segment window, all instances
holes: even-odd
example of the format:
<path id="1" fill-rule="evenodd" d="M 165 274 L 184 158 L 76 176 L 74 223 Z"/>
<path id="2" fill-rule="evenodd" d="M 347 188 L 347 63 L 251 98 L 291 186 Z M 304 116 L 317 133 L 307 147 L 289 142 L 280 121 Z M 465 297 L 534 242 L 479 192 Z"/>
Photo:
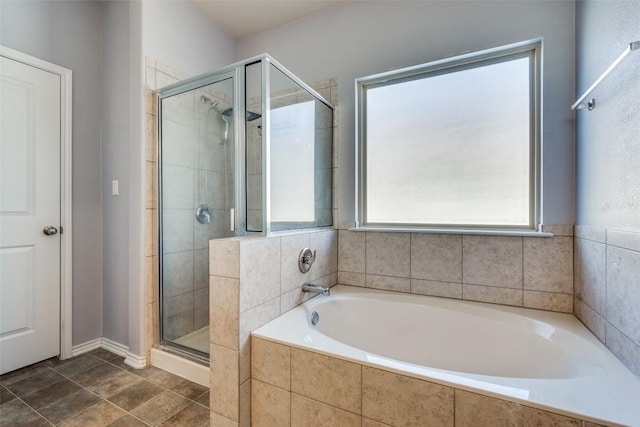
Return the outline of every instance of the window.
<path id="1" fill-rule="evenodd" d="M 539 214 L 539 157 L 540 41 L 518 44 L 448 59 L 356 80 L 358 95 L 358 152 L 357 156 L 358 182 L 357 210 L 359 226 L 409 228 L 438 228 L 535 229 Z"/>

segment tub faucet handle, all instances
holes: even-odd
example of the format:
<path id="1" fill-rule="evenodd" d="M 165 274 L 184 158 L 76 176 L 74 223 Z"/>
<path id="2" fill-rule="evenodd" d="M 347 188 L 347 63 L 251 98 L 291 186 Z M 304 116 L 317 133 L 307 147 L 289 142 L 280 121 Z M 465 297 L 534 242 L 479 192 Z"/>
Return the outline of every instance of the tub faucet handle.
<path id="1" fill-rule="evenodd" d="M 299 268 L 302 273 L 305 273 L 309 271 L 312 265 L 316 259 L 316 250 L 312 251 L 308 248 L 304 248 L 299 255 L 298 262 Z"/>

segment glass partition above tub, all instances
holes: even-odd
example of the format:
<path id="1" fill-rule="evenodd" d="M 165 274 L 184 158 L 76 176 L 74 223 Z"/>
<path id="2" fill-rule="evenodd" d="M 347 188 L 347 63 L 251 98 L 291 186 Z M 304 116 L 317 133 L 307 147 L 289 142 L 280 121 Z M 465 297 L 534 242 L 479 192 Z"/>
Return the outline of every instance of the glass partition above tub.
<path id="1" fill-rule="evenodd" d="M 198 173 L 198 186 L 193 197 L 197 198 L 196 219 L 202 224 L 216 224 L 217 235 L 208 234 L 204 240 L 229 234 L 235 236 L 260 233 L 265 236 L 274 231 L 331 226 L 333 222 L 332 190 L 333 160 L 333 108 L 328 101 L 267 54 L 263 54 L 199 76 L 158 89 L 161 139 L 163 167 L 160 173 L 166 175 L 174 164 L 174 148 L 193 144 L 185 135 L 199 131 L 205 135 L 220 127 L 224 142 L 216 144 L 226 150 L 224 156 L 213 156 L 219 162 L 224 158 L 225 169 L 204 174 L 205 167 Z M 171 132 L 175 116 L 193 120 L 196 114 L 186 113 L 173 105 L 181 106 L 185 103 L 197 106 L 208 114 L 200 124 L 191 126 L 182 133 Z M 163 202 L 170 203 L 175 196 L 168 188 L 178 187 L 182 193 L 189 193 L 187 186 L 172 179 L 161 180 L 161 189 L 165 192 Z M 226 189 L 224 202 L 201 189 L 217 181 L 223 181 Z M 211 85 L 221 86 L 225 82 L 226 99 L 222 102 L 212 95 L 195 93 Z M 217 150 L 204 143 L 192 162 L 212 162 L 207 153 Z"/>
<path id="2" fill-rule="evenodd" d="M 333 109 L 323 102 L 271 63 L 269 75 L 269 138 L 270 156 L 269 160 L 270 196 L 270 215 L 271 231 L 326 226 L 332 225 L 332 163 Z"/>

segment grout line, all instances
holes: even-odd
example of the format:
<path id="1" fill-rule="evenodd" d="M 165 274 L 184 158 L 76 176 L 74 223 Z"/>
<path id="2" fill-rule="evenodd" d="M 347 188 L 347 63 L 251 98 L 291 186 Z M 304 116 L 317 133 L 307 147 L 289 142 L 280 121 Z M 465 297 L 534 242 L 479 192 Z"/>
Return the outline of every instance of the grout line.
<path id="1" fill-rule="evenodd" d="M 361 384 L 360 397 L 361 395 L 360 404 L 360 409 L 361 423 L 363 422 L 364 414 L 364 410 L 363 406 L 364 400 L 363 396 L 364 390 L 364 369 L 362 364 L 360 364 L 360 380 Z"/>
<path id="2" fill-rule="evenodd" d="M 101 401 L 106 399 L 91 390 L 90 390 L 70 377 L 57 371 L 52 367 L 48 367 L 66 379 L 72 382 L 81 387 L 81 389 L 85 390 L 97 396 Z M 60 423 L 72 417 L 80 414 L 91 408 L 101 402 L 97 402 L 83 410 L 60 420 L 59 423 Z M 63 399 L 74 394 L 80 390 L 78 390 L 63 397 L 47 405 L 43 406 L 43 408 L 58 402 Z M 30 408 L 43 417 L 45 417 L 39 411 L 29 405 Z M 77 373 L 79 374 L 93 368 L 94 367 L 89 368 Z M 92 355 L 89 356 L 95 357 L 100 360 L 104 360 Z M 49 386 L 46 386 L 39 389 L 40 390 Z"/>
<path id="3" fill-rule="evenodd" d="M 453 411 L 453 421 L 452 425 L 454 426 L 456 425 L 456 421 L 455 417 L 456 413 L 456 388 L 453 388 L 453 403 L 452 407 Z"/>
<path id="4" fill-rule="evenodd" d="M 411 295 L 412 291 L 412 288 L 411 281 L 413 277 L 412 262 L 413 255 L 414 233 L 409 233 L 409 272 L 408 276 L 409 282 L 409 292 Z"/>
<path id="5" fill-rule="evenodd" d="M 522 293 L 520 297 L 520 306 L 524 307 L 524 264 L 525 252 L 524 241 L 524 237 L 521 237 L 521 258 L 520 262 L 521 284 Z"/>
<path id="6" fill-rule="evenodd" d="M 367 236 L 369 233 L 365 231 L 364 234 L 364 261 L 363 282 L 363 287 L 367 289 L 367 282 L 366 278 L 367 274 Z"/>
<path id="7" fill-rule="evenodd" d="M 129 411 L 114 404 L 106 398 L 89 389 L 85 386 L 79 383 L 72 378 L 57 371 L 61 375 L 79 386 L 83 389 L 99 397 L 101 401 L 94 404 L 82 411 L 72 415 L 60 421 L 61 422 L 68 419 L 85 412 L 103 401 L 109 402 L 123 411 L 128 415 L 130 415 L 144 423 L 146 425 L 150 425 Z M 108 361 L 92 354 L 88 352 L 88 355 L 111 365 L 126 372 L 131 372 L 127 370 L 115 365 Z M 77 373 L 78 374 L 85 372 L 95 367 L 94 366 Z M 140 376 L 138 377 L 149 382 L 155 385 L 158 384 L 153 383 L 147 379 Z M 146 401 L 147 402 L 152 399 L 156 397 L 157 395 Z M 137 406 L 142 406 L 145 402 Z M 133 373 L 131 374 L 139 376 Z M 164 387 L 157 385 L 160 387 L 164 388 Z M 125 390 L 129 388 L 128 386 Z"/>
<path id="8" fill-rule="evenodd" d="M 48 423 L 53 426 L 55 425 L 45 417 L 37 410 L 30 405 L 21 398 L 18 395 L 14 394 L 15 398 L 21 402 L 43 419 Z M 9 390 L 12 394 L 14 393 Z"/>
<path id="9" fill-rule="evenodd" d="M 292 348 L 288 345 L 289 351 L 289 382 L 289 386 L 288 388 L 290 404 L 289 424 L 291 424 L 292 412 L 292 398 L 293 394 L 292 367 Z"/>
<path id="10" fill-rule="evenodd" d="M 603 304 L 602 311 L 605 312 L 601 315 L 605 321 L 604 342 L 608 348 L 607 331 L 607 327 L 606 323 L 612 323 L 609 321 L 608 314 L 607 298 L 608 282 L 608 244 L 604 243 L 604 259 L 603 272 L 604 276 L 603 280 L 604 284 L 604 294 L 602 304 Z M 605 228 L 605 242 L 607 233 Z"/>
<path id="11" fill-rule="evenodd" d="M 461 288 L 462 293 L 461 294 L 461 299 L 464 299 L 464 282 L 465 284 L 464 275 L 464 235 L 462 235 L 460 239 L 460 257 L 461 261 L 460 266 Z"/>

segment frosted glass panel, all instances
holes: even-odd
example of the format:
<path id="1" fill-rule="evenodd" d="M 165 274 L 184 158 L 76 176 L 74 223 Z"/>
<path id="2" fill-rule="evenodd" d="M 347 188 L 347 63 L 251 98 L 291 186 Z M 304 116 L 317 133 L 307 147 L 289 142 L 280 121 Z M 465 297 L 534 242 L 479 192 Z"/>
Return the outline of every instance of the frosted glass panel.
<path id="1" fill-rule="evenodd" d="M 525 226 L 530 224 L 531 200 L 530 194 L 531 137 L 530 122 L 531 94 L 530 57 L 521 58 L 440 74 L 433 74 L 366 89 L 366 219 L 367 223 L 458 225 L 498 225 Z"/>
<path id="2" fill-rule="evenodd" d="M 332 149 L 333 113 L 332 109 L 317 99 L 303 87 L 271 64 L 270 83 L 270 178 L 271 230 L 280 230 L 325 226 L 332 225 Z"/>
<path id="3" fill-rule="evenodd" d="M 314 221 L 314 190 L 315 186 L 314 177 L 314 155 L 315 127 L 314 100 L 273 109 L 271 113 L 271 128 L 272 206 L 272 221 L 281 222 Z"/>

